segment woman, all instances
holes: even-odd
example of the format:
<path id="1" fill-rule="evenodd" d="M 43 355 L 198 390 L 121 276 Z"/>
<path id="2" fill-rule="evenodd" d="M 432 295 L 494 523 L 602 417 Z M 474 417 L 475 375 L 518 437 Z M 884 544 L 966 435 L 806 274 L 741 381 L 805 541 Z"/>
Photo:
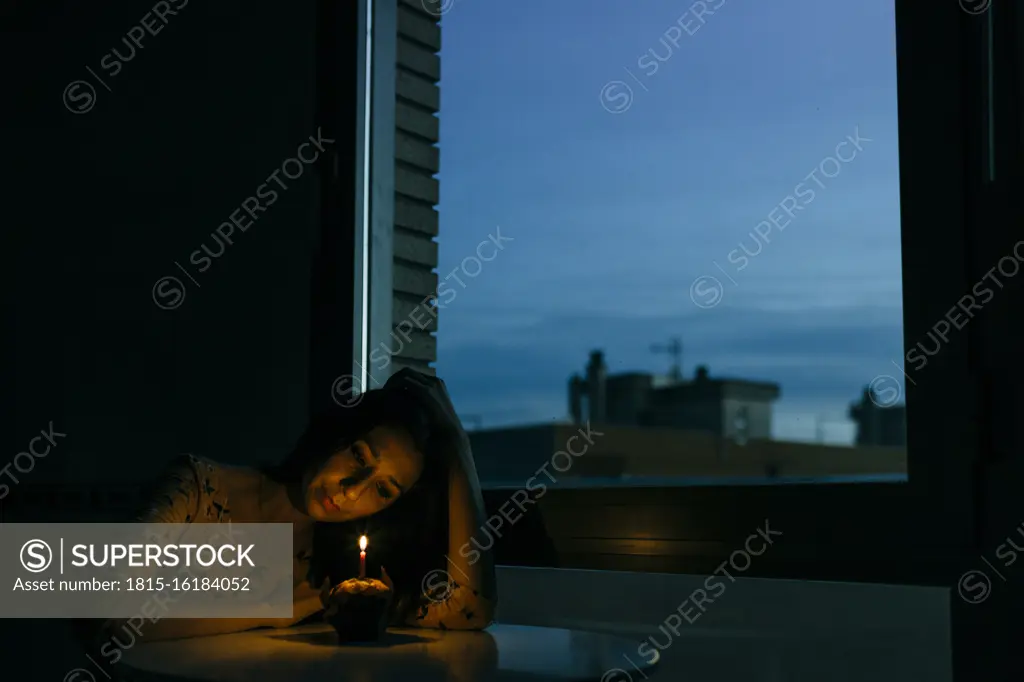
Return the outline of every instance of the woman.
<path id="1" fill-rule="evenodd" d="M 445 629 L 482 629 L 492 622 L 496 602 L 494 565 L 489 552 L 468 552 L 464 549 L 485 521 L 482 496 L 468 441 L 441 380 L 409 370 L 397 372 L 382 389 L 365 392 L 357 406 L 333 411 L 314 421 L 286 460 L 264 469 L 223 465 L 191 456 L 176 459 L 138 521 L 170 523 L 293 523 L 294 557 L 293 618 L 279 620 L 166 618 L 145 625 L 141 634 L 144 641 L 220 634 L 267 626 L 286 627 L 304 620 L 321 611 L 320 588 L 354 576 L 357 538 L 368 534 L 382 579 L 391 585 L 394 595 L 391 618 L 393 624 Z M 133 646 L 135 632 L 117 622 L 108 622 L 99 637 L 119 650 Z M 371 565 L 366 574 L 375 576 L 377 566 Z"/>

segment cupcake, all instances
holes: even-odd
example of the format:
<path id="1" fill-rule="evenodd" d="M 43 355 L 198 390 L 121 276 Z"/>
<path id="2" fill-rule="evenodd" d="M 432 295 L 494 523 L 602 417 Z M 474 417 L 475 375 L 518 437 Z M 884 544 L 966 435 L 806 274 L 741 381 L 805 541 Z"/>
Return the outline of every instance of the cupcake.
<path id="1" fill-rule="evenodd" d="M 382 581 L 375 579 L 359 579 L 353 578 L 340 583 L 321 594 L 321 600 L 325 608 L 324 619 L 329 622 L 338 634 L 339 642 L 365 642 L 376 641 L 380 638 L 387 626 L 388 612 L 392 597 L 391 589 Z"/>

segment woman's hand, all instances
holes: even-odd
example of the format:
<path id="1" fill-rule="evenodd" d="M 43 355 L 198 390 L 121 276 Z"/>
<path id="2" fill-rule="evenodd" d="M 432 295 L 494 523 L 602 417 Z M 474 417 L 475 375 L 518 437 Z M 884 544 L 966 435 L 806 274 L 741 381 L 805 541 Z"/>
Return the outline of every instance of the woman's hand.
<path id="1" fill-rule="evenodd" d="M 293 616 L 284 618 L 268 619 L 260 624 L 266 627 L 283 628 L 290 627 L 323 610 L 324 606 L 321 595 L 326 591 L 330 591 L 330 580 L 325 578 L 324 582 L 319 590 L 312 588 L 307 582 L 303 582 L 294 592 L 293 603 Z"/>

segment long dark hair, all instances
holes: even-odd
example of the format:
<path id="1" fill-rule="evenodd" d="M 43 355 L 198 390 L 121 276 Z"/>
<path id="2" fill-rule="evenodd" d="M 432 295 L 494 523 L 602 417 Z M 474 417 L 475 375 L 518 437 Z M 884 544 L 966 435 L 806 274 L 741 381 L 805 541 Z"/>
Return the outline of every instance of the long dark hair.
<path id="1" fill-rule="evenodd" d="M 431 573 L 445 568 L 445 556 L 448 550 L 448 467 L 438 439 L 445 427 L 432 421 L 429 410 L 409 392 L 403 390 L 393 381 L 381 388 L 364 392 L 354 406 L 333 408 L 314 418 L 284 462 L 267 469 L 269 477 L 286 484 L 294 484 L 311 468 L 317 467 L 333 454 L 362 438 L 375 427 L 396 425 L 405 428 L 424 457 L 424 468 L 418 482 L 386 509 L 372 516 L 341 523 L 315 523 L 309 580 L 317 587 L 328 577 L 332 585 L 358 575 L 358 537 L 365 534 L 370 540 L 367 556 L 367 577 L 379 578 L 381 565 L 385 567 L 394 584 L 393 621 L 404 621 L 422 604 L 423 582 Z"/>

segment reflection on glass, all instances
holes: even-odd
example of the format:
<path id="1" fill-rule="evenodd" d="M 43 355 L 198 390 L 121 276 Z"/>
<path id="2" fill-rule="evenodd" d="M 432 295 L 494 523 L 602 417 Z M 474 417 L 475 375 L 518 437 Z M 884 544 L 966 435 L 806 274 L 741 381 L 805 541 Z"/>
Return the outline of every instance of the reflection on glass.
<path id="1" fill-rule="evenodd" d="M 895 42 L 893 0 L 741 2 L 737 0 L 614 2 L 527 0 L 513 11 L 495 2 L 457 3 L 443 17 L 441 133 L 438 368 L 459 408 L 472 417 L 474 448 L 482 478 L 520 484 L 551 459 L 546 485 L 578 477 L 731 476 L 776 479 L 905 475 L 905 386 L 915 372 L 903 360 Z M 575 441 L 593 457 L 570 459 L 566 470 L 551 458 L 587 422 L 603 435 Z"/>

